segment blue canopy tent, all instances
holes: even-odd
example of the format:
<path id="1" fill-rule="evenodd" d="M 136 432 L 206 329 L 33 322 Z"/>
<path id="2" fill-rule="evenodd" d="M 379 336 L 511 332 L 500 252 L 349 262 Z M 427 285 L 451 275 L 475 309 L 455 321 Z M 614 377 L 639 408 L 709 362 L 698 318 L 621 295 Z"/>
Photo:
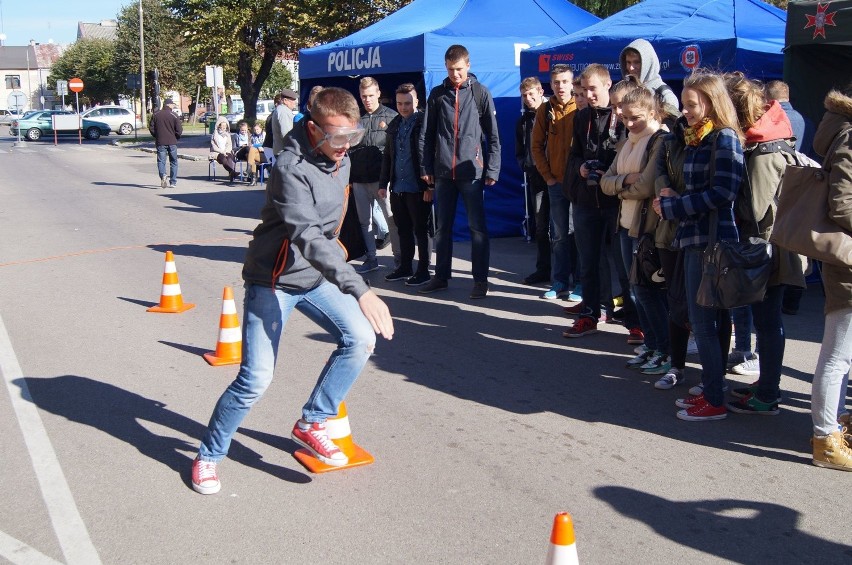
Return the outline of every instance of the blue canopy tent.
<path id="1" fill-rule="evenodd" d="M 662 79 L 675 85 L 699 66 L 727 72 L 738 70 L 750 77 L 764 80 L 781 79 L 783 72 L 783 53 L 786 12 L 758 0 L 699 0 L 695 2 L 682 2 L 678 0 L 645 0 L 575 33 L 523 51 L 521 55 L 521 76 L 538 76 L 545 83 L 551 65 L 562 63 L 567 64 L 578 73 L 591 63 L 599 63 L 608 67 L 613 77 L 620 79 L 619 56 L 624 47 L 635 39 L 644 38 L 652 44 L 659 57 Z"/>
<path id="2" fill-rule="evenodd" d="M 597 17 L 564 0 L 416 0 L 375 24 L 337 41 L 321 46 L 301 50 L 299 56 L 299 77 L 303 97 L 315 84 L 344 87 L 357 95 L 358 82 L 362 76 L 371 76 L 379 82 L 386 103 L 393 108 L 393 92 L 400 83 L 409 82 L 415 84 L 421 104 L 425 103 L 427 93 L 447 76 L 443 55 L 450 45 L 463 44 L 471 53 L 471 71 L 491 92 L 495 100 L 502 148 L 502 167 L 499 183 L 486 191 L 486 212 L 489 230 L 492 236 L 519 235 L 524 210 L 522 176 L 514 157 L 514 127 L 520 111 L 518 56 L 522 49 L 575 31 L 599 21 Z M 467 237 L 465 212 L 460 209 L 457 216 L 455 237 Z"/>

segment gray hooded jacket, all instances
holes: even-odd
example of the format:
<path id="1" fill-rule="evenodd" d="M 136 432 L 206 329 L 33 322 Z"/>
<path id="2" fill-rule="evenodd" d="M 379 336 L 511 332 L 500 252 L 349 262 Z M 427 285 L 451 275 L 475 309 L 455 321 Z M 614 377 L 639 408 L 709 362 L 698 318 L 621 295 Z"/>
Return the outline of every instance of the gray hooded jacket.
<path id="1" fill-rule="evenodd" d="M 264 286 L 296 290 L 308 290 L 316 287 L 325 279 L 336 285 L 343 292 L 359 298 L 370 289 L 364 280 L 346 261 L 346 250 L 338 239 L 348 200 L 350 164 L 348 155 L 338 164 L 327 160 L 324 155 L 311 147 L 305 128 L 305 119 L 295 124 L 290 134 L 284 138 L 284 148 L 277 158 L 271 173 L 266 193 L 266 202 L 261 211 L 261 224 L 255 228 L 243 268 L 243 277 L 247 282 Z"/>
<path id="2" fill-rule="evenodd" d="M 619 59 L 622 76 L 624 79 L 628 74 L 625 59 L 625 51 L 629 49 L 635 50 L 639 53 L 641 60 L 641 75 L 639 79 L 644 86 L 655 93 L 659 92 L 665 103 L 677 109 L 680 108 L 680 102 L 675 94 L 663 81 L 660 76 L 660 64 L 659 59 L 652 45 L 646 39 L 637 39 L 632 42 L 622 50 Z"/>

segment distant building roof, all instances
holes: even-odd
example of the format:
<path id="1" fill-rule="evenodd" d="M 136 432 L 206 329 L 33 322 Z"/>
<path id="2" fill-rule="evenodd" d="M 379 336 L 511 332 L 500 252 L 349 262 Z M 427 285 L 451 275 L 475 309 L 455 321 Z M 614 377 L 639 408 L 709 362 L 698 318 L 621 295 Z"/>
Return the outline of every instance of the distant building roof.
<path id="1" fill-rule="evenodd" d="M 50 68 L 61 56 L 65 49 L 64 47 L 53 43 L 48 43 L 46 44 L 36 44 L 34 47 L 39 68 Z"/>
<path id="2" fill-rule="evenodd" d="M 0 46 L 0 69 L 9 70 L 26 70 L 28 67 L 32 69 L 38 68 L 36 54 L 33 46 Z M 29 56 L 29 65 L 28 62 L 28 54 Z"/>
<path id="3" fill-rule="evenodd" d="M 104 20 L 98 23 L 94 23 L 78 22 L 78 26 L 77 39 L 96 39 L 115 40 L 117 35 L 118 23 L 116 20 Z"/>

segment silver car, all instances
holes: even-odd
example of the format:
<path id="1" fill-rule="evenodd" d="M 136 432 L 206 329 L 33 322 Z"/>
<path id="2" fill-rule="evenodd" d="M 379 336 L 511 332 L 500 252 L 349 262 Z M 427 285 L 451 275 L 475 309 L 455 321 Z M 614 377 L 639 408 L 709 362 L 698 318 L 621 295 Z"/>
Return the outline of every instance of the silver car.
<path id="1" fill-rule="evenodd" d="M 131 110 L 117 105 L 102 105 L 83 112 L 82 117 L 108 124 L 113 131 L 123 135 L 130 135 L 134 130 L 142 127 L 141 121 L 139 115 L 135 115 Z"/>

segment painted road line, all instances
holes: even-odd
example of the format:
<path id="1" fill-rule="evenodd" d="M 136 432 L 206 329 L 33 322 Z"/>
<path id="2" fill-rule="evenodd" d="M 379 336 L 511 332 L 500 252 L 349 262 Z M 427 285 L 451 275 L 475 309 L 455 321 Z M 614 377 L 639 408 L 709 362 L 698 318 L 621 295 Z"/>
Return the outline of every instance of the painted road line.
<path id="1" fill-rule="evenodd" d="M 0 532 L 0 555 L 15 565 L 63 565 L 49 557 L 42 554 L 38 551 L 1 531 Z"/>
<path id="2" fill-rule="evenodd" d="M 26 445 L 29 453 L 54 530 L 68 565 L 97 565 L 101 563 L 100 559 L 77 508 L 67 482 L 40 416 L 31 396 L 2 318 L 0 316 L 0 368 Z"/>

